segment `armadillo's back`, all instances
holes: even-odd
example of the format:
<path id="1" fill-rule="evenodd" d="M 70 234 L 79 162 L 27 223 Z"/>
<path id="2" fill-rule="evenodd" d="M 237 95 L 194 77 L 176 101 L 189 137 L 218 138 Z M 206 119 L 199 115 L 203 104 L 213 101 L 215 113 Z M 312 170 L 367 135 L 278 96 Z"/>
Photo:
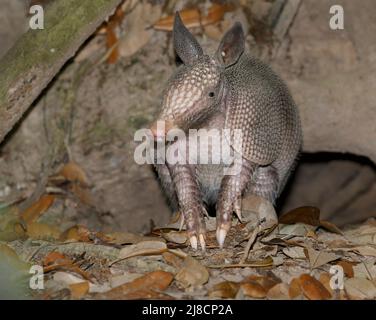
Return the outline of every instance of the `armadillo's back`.
<path id="1" fill-rule="evenodd" d="M 272 165 L 278 169 L 280 182 L 279 193 L 282 189 L 293 166 L 302 143 L 302 134 L 298 110 L 285 83 L 273 72 L 271 68 L 257 59 L 243 54 L 235 65 L 226 70 L 226 77 L 230 87 L 230 95 L 226 117 L 226 127 L 233 129 L 243 129 L 243 157 L 261 165 Z"/>

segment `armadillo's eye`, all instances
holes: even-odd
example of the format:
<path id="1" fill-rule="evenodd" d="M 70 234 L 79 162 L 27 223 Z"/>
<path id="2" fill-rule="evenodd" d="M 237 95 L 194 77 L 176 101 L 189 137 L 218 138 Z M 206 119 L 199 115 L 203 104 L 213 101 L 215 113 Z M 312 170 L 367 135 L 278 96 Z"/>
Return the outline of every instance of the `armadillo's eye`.
<path id="1" fill-rule="evenodd" d="M 212 97 L 210 98 L 214 97 L 215 93 L 214 95 L 214 92 L 209 92 L 209 97 Z"/>

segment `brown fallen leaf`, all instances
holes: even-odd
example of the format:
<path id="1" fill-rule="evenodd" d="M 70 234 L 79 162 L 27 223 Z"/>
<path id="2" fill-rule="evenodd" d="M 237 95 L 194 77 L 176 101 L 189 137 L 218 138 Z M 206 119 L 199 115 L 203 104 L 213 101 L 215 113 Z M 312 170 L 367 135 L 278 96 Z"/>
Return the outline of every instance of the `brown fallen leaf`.
<path id="1" fill-rule="evenodd" d="M 355 251 L 364 256 L 369 256 L 376 257 L 376 247 L 369 245 L 370 246 L 365 245 L 363 246 L 358 246 L 353 248 L 352 250 Z"/>
<path id="2" fill-rule="evenodd" d="M 60 231 L 57 227 L 42 223 L 35 222 L 27 224 L 27 228 L 26 233 L 30 238 L 35 239 L 45 240 L 52 239 L 56 240 L 59 239 L 60 235 Z"/>
<path id="3" fill-rule="evenodd" d="M 240 283 L 229 281 L 224 281 L 226 282 L 222 282 L 215 285 L 210 289 L 208 293 L 209 297 L 216 298 L 235 298 L 236 295 L 240 287 Z"/>
<path id="4" fill-rule="evenodd" d="M 159 241 L 143 241 L 136 244 L 130 245 L 125 247 L 120 250 L 118 260 L 114 261 L 116 262 L 111 263 L 111 265 L 121 260 L 136 256 L 154 255 L 158 254 L 162 254 L 162 253 L 167 251 L 167 246 L 165 242 Z"/>
<path id="5" fill-rule="evenodd" d="M 61 241 L 68 242 L 92 242 L 90 235 L 91 233 L 85 226 L 77 225 L 68 229 L 61 234 L 60 239 Z"/>
<path id="6" fill-rule="evenodd" d="M 79 183 L 82 186 L 87 187 L 89 184 L 89 180 L 84 170 L 76 163 L 72 161 L 64 165 L 62 169 L 58 172 L 58 176 L 60 176 L 64 177 L 67 181 L 75 183 Z"/>
<path id="7" fill-rule="evenodd" d="M 300 285 L 300 286 L 304 295 L 310 300 L 326 300 L 331 298 L 331 295 L 329 291 L 325 288 L 321 282 L 316 279 L 308 274 L 303 274 L 299 277 Z"/>
<path id="8" fill-rule="evenodd" d="M 282 249 L 282 252 L 289 257 L 293 259 L 305 259 L 306 257 L 304 253 L 305 248 L 299 247 L 300 246 L 297 246 L 293 247 L 287 247 Z"/>
<path id="9" fill-rule="evenodd" d="M 355 300 L 364 299 L 375 299 L 376 297 L 376 287 L 375 283 L 367 279 L 363 278 L 353 278 L 345 280 L 345 290 L 350 299 L 357 299 Z"/>
<path id="10" fill-rule="evenodd" d="M 283 283 L 278 283 L 269 290 L 266 297 L 271 300 L 285 300 L 289 299 L 289 293 L 288 295 L 289 288 L 287 284 Z"/>
<path id="11" fill-rule="evenodd" d="M 165 261 L 169 264 L 175 267 L 176 268 L 181 269 L 183 266 L 184 260 L 180 258 L 174 254 L 170 252 L 164 252 L 162 255 Z"/>
<path id="12" fill-rule="evenodd" d="M 108 238 L 107 243 L 120 245 L 131 244 L 139 243 L 139 242 L 151 240 L 155 240 L 155 238 L 153 237 L 148 237 L 141 235 L 128 232 L 115 232 L 104 235 Z"/>
<path id="13" fill-rule="evenodd" d="M 132 10 L 127 13 L 126 18 L 122 26 L 126 31 L 119 41 L 119 53 L 121 57 L 129 57 L 133 55 L 142 48 L 148 43 L 154 31 L 148 27 L 152 25 L 160 18 L 161 14 L 161 6 L 155 6 L 150 3 L 146 1 L 139 1 Z"/>
<path id="14" fill-rule="evenodd" d="M 69 264 L 73 264 L 73 262 L 70 258 L 59 252 L 55 251 L 49 253 L 44 257 L 43 262 L 43 266 L 45 267 L 50 266 L 54 264 L 60 264 L 65 262 L 65 263 Z"/>
<path id="15" fill-rule="evenodd" d="M 184 287 L 192 287 L 199 286 L 204 284 L 208 281 L 209 277 L 209 273 L 205 266 L 204 266 L 195 259 L 189 256 L 187 256 L 184 260 L 183 266 L 181 270 L 176 274 L 175 279 Z"/>
<path id="16" fill-rule="evenodd" d="M 256 282 L 250 282 L 252 281 L 246 283 L 242 283 L 240 287 L 243 292 L 244 295 L 254 298 L 262 298 L 266 297 L 267 291 L 265 288 L 258 283 Z"/>
<path id="17" fill-rule="evenodd" d="M 253 282 L 255 282 L 262 286 L 266 291 L 270 290 L 273 286 L 281 282 L 281 280 L 274 275 L 273 273 L 272 276 L 263 276 L 253 275 L 249 276 L 242 280 L 242 283 Z"/>
<path id="18" fill-rule="evenodd" d="M 286 224 L 304 223 L 310 225 L 315 226 L 319 226 L 320 224 L 320 211 L 318 208 L 310 206 L 306 206 L 302 207 L 296 208 L 286 213 L 281 215 L 279 218 L 279 223 Z"/>
<path id="19" fill-rule="evenodd" d="M 124 18 L 124 12 L 121 6 L 119 6 L 109 20 L 105 26 L 106 34 L 106 45 L 107 49 L 112 51 L 108 54 L 107 62 L 108 64 L 112 64 L 116 63 L 119 57 L 119 52 L 117 44 L 118 44 L 118 39 L 116 33 L 116 29 L 121 23 Z"/>
<path id="20" fill-rule="evenodd" d="M 184 24 L 187 28 L 192 28 L 204 26 L 215 23 L 223 19 L 224 14 L 235 9 L 233 5 L 227 4 L 220 5 L 215 3 L 209 9 L 207 15 L 203 15 L 197 8 L 180 10 L 179 14 Z M 154 29 L 159 30 L 168 31 L 172 31 L 174 19 L 175 15 L 171 15 L 161 19 L 153 25 Z"/>
<path id="21" fill-rule="evenodd" d="M 142 289 L 130 292 L 121 297 L 121 299 L 134 300 L 148 299 L 159 300 L 173 300 L 174 298 L 166 294 L 161 292 L 157 292 L 153 290 L 144 288 L 146 289 Z"/>
<path id="22" fill-rule="evenodd" d="M 353 267 L 354 272 L 354 276 L 358 278 L 365 278 L 371 280 L 372 280 L 376 279 L 376 265 L 372 262 L 363 262 L 358 264 Z"/>
<path id="23" fill-rule="evenodd" d="M 107 59 L 107 63 L 110 64 L 114 64 L 118 61 L 119 55 L 118 45 L 118 40 L 115 29 L 117 26 L 117 24 L 113 22 L 109 21 L 106 28 L 106 45 L 107 49 L 111 51 Z"/>
<path id="24" fill-rule="evenodd" d="M 293 278 L 290 284 L 288 292 L 289 296 L 290 299 L 294 299 L 301 295 L 302 294 L 302 290 L 300 284 L 300 279 L 298 278 Z"/>
<path id="25" fill-rule="evenodd" d="M 25 210 L 21 213 L 21 217 L 26 224 L 29 224 L 36 221 L 42 214 L 48 210 L 53 203 L 55 199 L 55 195 L 42 195 L 38 200 Z"/>
<path id="26" fill-rule="evenodd" d="M 332 275 L 327 272 L 324 272 L 320 274 L 319 280 L 320 282 L 327 290 L 333 297 L 334 293 L 334 292 L 332 288 L 331 287 L 330 283 L 332 276 Z"/>
<path id="27" fill-rule="evenodd" d="M 76 196 L 80 202 L 88 206 L 94 207 L 94 200 L 93 196 L 91 192 L 87 187 L 82 187 L 80 184 L 74 183 L 69 186 L 69 190 L 72 194 Z"/>
<path id="28" fill-rule="evenodd" d="M 314 269 L 326 264 L 327 263 L 336 260 L 340 258 L 341 257 L 335 254 L 336 253 L 321 251 L 315 250 L 311 248 L 307 247 L 308 248 L 304 248 L 304 252 L 310 264 L 311 269 Z"/>
<path id="29" fill-rule="evenodd" d="M 147 296 L 152 291 L 158 292 L 166 290 L 172 281 L 174 276 L 171 273 L 159 270 L 149 273 L 128 283 L 126 283 L 118 287 L 114 288 L 107 292 L 95 295 L 95 298 L 102 299 L 124 299 L 130 296 L 132 292 L 136 294 L 139 290 L 146 290 L 144 291 L 140 291 L 146 294 L 145 298 L 138 296 L 138 299 L 147 298 Z"/>
<path id="30" fill-rule="evenodd" d="M 188 240 L 187 233 L 186 231 L 176 231 L 172 230 L 168 232 L 162 232 L 161 234 L 163 238 L 170 242 L 176 243 L 179 244 L 185 244 L 187 241 Z"/>
<path id="31" fill-rule="evenodd" d="M 322 220 L 320 220 L 320 227 L 324 228 L 325 229 L 330 232 L 338 234 L 343 235 L 343 232 L 334 224 L 328 221 Z"/>
<path id="32" fill-rule="evenodd" d="M 71 293 L 72 300 L 73 299 L 80 299 L 88 293 L 89 289 L 89 282 L 87 281 L 83 281 L 83 282 L 71 284 L 69 286 Z"/>
<path id="33" fill-rule="evenodd" d="M 354 276 L 353 264 L 345 260 L 341 260 L 336 264 L 342 267 L 344 271 L 344 274 L 349 278 L 353 278 Z"/>

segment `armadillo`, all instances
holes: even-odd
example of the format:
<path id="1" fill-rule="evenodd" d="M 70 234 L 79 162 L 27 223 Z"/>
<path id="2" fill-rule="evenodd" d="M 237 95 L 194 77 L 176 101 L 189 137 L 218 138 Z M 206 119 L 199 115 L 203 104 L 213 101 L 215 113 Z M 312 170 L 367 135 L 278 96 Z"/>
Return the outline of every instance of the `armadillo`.
<path id="1" fill-rule="evenodd" d="M 214 206 L 216 211 L 216 236 L 219 246 L 222 248 L 231 225 L 232 217 L 234 213 L 241 219 L 241 199 L 246 194 L 252 194 L 263 198 L 274 204 L 277 198 L 281 193 L 291 172 L 294 168 L 302 145 L 302 134 L 299 113 L 287 86 L 279 76 L 265 63 L 245 52 L 245 38 L 242 26 L 238 21 L 225 33 L 216 52 L 212 55 L 205 54 L 196 39 L 184 25 L 178 13 L 176 13 L 173 30 L 173 42 L 176 53 L 183 62 L 177 69 L 170 79 L 163 95 L 161 111 L 156 121 L 150 128 L 155 140 L 164 139 L 169 130 L 178 128 L 186 132 L 196 129 L 206 129 L 229 130 L 230 138 L 226 140 L 233 151 L 241 155 L 241 164 L 235 174 L 225 174 L 223 168 L 228 164 L 218 163 L 160 163 L 155 165 L 161 184 L 173 208 L 181 211 L 192 248 L 206 250 L 205 218 L 208 206 Z M 241 129 L 241 144 L 236 144 L 231 133 Z M 209 149 L 214 153 L 219 146 L 212 142 Z M 157 125 L 158 121 L 164 121 L 165 126 L 161 130 Z M 178 140 L 169 144 L 179 143 Z"/>

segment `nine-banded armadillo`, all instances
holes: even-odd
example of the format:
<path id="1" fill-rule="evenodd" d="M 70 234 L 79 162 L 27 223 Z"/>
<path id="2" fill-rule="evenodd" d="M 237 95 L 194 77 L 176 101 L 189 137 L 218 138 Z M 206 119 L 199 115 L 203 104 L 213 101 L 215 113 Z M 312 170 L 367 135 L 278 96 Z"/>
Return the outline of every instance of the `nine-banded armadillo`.
<path id="1" fill-rule="evenodd" d="M 239 128 L 242 133 L 242 141 L 241 150 L 234 148 L 235 140 L 227 140 L 233 149 L 241 155 L 240 171 L 236 174 L 224 174 L 224 163 L 216 164 L 165 163 L 156 165 L 162 186 L 173 206 L 183 214 L 191 245 L 196 250 L 199 244 L 205 250 L 205 218 L 207 205 L 215 205 L 217 224 L 217 241 L 222 248 L 230 225 L 234 211 L 240 218 L 241 200 L 245 193 L 251 193 L 264 198 L 273 203 L 281 192 L 294 165 L 302 143 L 301 126 L 297 108 L 284 82 L 265 64 L 244 52 L 245 37 L 240 23 L 236 23 L 224 36 L 216 53 L 212 56 L 206 55 L 196 40 L 184 25 L 178 13 L 175 17 L 173 36 L 175 50 L 183 63 L 171 78 L 163 97 L 162 108 L 158 121 L 164 121 L 166 126 L 162 129 L 154 123 L 150 129 L 157 140 L 163 139 L 170 128 L 179 128 L 188 133 L 188 129 L 227 129 L 234 133 Z M 215 153 L 219 146 L 212 142 L 209 149 Z M 189 144 L 188 137 L 185 142 Z"/>

